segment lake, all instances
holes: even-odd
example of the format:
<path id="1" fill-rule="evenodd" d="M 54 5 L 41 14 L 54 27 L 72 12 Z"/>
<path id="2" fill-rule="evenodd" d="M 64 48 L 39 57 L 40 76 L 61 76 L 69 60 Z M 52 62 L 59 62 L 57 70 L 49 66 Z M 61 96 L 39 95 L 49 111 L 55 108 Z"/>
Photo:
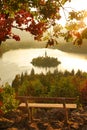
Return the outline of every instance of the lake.
<path id="1" fill-rule="evenodd" d="M 41 73 L 41 72 L 45 73 L 49 71 L 49 69 L 52 73 L 55 69 L 58 69 L 60 71 L 66 71 L 64 70 L 72 71 L 73 68 L 75 71 L 75 73 L 78 69 L 84 72 L 84 71 L 87 72 L 87 55 L 77 54 L 75 54 L 63 52 L 57 49 L 50 49 L 44 48 L 42 49 L 23 49 L 11 50 L 3 54 L 3 55 L 0 59 L 0 84 L 5 84 L 6 82 L 11 83 L 13 79 L 14 79 L 16 74 L 21 74 L 22 72 L 25 73 L 25 72 L 30 73 L 32 69 L 33 68 L 36 74 L 37 73 Z M 45 52 L 46 52 L 48 56 L 58 58 L 58 60 L 62 63 L 57 66 L 58 67 L 52 68 L 54 67 L 48 68 L 42 68 L 34 67 L 31 63 L 32 59 L 39 56 L 45 56 Z"/>

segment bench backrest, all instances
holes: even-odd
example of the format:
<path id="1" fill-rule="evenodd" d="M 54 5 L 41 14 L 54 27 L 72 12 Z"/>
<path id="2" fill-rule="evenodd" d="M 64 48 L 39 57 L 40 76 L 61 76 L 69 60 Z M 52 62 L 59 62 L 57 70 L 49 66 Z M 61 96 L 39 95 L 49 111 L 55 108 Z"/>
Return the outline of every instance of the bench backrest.
<path id="1" fill-rule="evenodd" d="M 68 98 L 64 97 L 36 97 L 22 96 L 17 96 L 16 99 L 17 99 L 21 102 L 24 103 L 22 102 L 27 102 L 32 103 L 30 102 L 39 103 L 64 103 L 62 104 L 69 103 L 76 103 L 77 99 L 78 98 L 72 98 L 66 97 Z"/>

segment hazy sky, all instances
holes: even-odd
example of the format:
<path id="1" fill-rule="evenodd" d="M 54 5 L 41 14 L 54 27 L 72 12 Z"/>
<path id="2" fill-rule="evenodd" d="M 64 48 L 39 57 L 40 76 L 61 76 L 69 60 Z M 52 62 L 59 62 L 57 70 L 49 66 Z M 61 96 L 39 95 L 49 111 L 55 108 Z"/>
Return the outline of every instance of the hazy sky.
<path id="1" fill-rule="evenodd" d="M 69 11 L 76 10 L 76 11 L 81 10 L 87 10 L 87 4 L 86 0 L 70 0 L 73 2 L 68 2 L 64 5 L 65 9 L 66 10 L 62 10 L 61 8 L 61 15 L 63 16 L 59 23 L 62 23 L 60 24 L 65 25 L 66 20 L 64 15 L 64 11 L 67 17 Z"/>
<path id="2" fill-rule="evenodd" d="M 71 6 L 75 8 L 77 10 L 83 9 L 81 10 L 86 9 L 87 11 L 87 1 L 85 0 L 71 0 L 72 2 L 71 1 Z"/>

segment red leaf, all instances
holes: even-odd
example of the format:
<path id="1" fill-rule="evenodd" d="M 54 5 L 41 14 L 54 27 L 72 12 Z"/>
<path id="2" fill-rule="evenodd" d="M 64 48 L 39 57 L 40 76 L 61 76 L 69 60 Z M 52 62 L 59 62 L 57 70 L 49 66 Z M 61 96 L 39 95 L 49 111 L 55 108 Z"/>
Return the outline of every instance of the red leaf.
<path id="1" fill-rule="evenodd" d="M 20 37 L 17 35 L 13 35 L 13 39 L 17 40 L 15 41 L 20 41 Z"/>

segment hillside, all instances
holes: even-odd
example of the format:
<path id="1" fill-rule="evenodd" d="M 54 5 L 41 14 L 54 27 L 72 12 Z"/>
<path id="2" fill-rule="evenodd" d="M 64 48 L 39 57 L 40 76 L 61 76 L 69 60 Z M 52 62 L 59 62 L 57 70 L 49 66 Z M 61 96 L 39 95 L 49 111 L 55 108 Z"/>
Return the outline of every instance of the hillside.
<path id="1" fill-rule="evenodd" d="M 19 35 L 21 37 L 21 41 L 17 41 L 13 40 L 9 39 L 11 40 L 8 40 L 1 45 L 0 53 L 1 52 L 5 53 L 4 52 L 9 50 L 23 48 L 21 49 L 32 48 L 44 48 L 46 46 L 46 42 L 36 41 L 34 39 L 32 35 L 24 31 L 16 30 L 18 31 L 14 30 L 13 31 L 14 33 Z M 65 52 L 72 53 L 81 53 L 86 54 L 87 52 L 87 40 L 84 40 L 83 44 L 80 46 L 74 45 L 71 43 L 67 43 L 61 39 L 57 42 L 59 42 L 59 44 L 49 47 L 49 48 L 58 49 Z"/>
<path id="2" fill-rule="evenodd" d="M 74 45 L 71 43 L 62 43 L 57 45 L 57 48 L 62 51 L 72 53 L 76 53 L 87 54 L 87 40 L 84 40 L 83 44 L 80 46 Z M 55 47 L 56 49 L 56 46 Z"/>

